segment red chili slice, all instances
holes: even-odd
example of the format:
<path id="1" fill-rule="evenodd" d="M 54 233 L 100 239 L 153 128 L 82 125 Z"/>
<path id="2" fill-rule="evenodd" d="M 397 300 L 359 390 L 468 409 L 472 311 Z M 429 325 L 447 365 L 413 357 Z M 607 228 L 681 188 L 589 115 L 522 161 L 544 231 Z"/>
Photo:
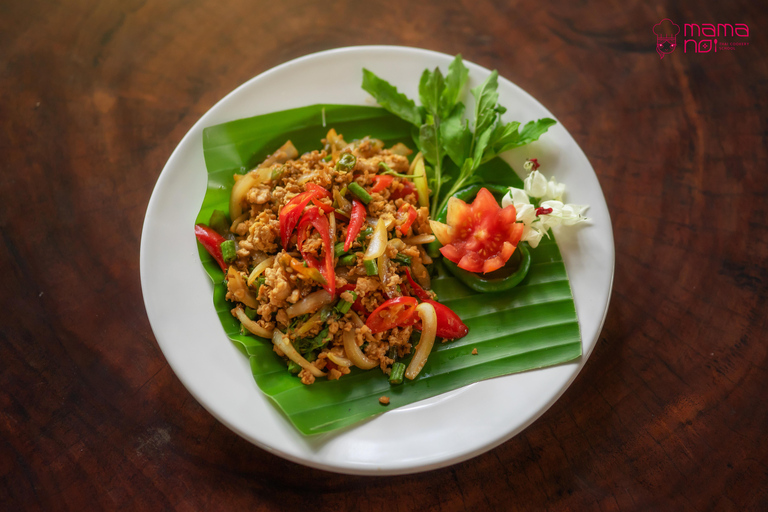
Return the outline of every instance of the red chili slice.
<path id="1" fill-rule="evenodd" d="M 419 196 L 416 187 L 412 181 L 404 181 L 403 188 L 399 189 L 391 194 L 390 199 L 394 200 L 405 197 L 410 194 L 415 194 L 417 202 Z"/>
<path id="2" fill-rule="evenodd" d="M 328 190 L 321 186 L 314 183 L 306 183 L 305 190 L 313 192 L 315 197 L 320 198 L 324 197 L 326 198 L 330 198 L 331 194 Z"/>
<path id="3" fill-rule="evenodd" d="M 227 271 L 227 266 L 222 255 L 221 245 L 225 240 L 221 235 L 208 226 L 201 224 L 197 224 L 195 227 L 195 234 L 198 241 L 217 262 L 223 271 Z"/>
<path id="4" fill-rule="evenodd" d="M 395 327 L 401 327 L 415 324 L 419 319 L 416 309 L 418 302 L 415 298 L 410 297 L 401 296 L 386 301 L 373 311 L 366 321 L 366 325 L 371 329 L 372 333 L 377 333 L 386 331 Z"/>
<path id="5" fill-rule="evenodd" d="M 310 225 L 315 228 L 321 237 L 324 254 L 324 264 L 322 267 L 316 258 L 301 250 L 302 255 L 309 265 L 320 270 L 320 272 L 327 282 L 323 287 L 330 293 L 334 295 L 336 288 L 335 282 L 334 259 L 334 252 L 333 245 L 330 238 L 330 225 L 325 215 L 321 214 L 318 208 L 312 207 L 305 212 L 301 220 L 299 227 L 300 236 L 302 236 L 302 247 Z"/>
<path id="6" fill-rule="evenodd" d="M 314 194 L 312 191 L 306 191 L 296 196 L 283 206 L 279 213 L 279 219 L 281 243 L 283 248 L 287 249 L 292 234 L 298 223 L 304 209 L 311 200 Z"/>
<path id="7" fill-rule="evenodd" d="M 362 202 L 356 199 L 353 199 L 353 204 L 347 234 L 344 245 L 344 251 L 350 251 L 349 250 L 360 232 L 361 228 L 365 221 L 366 217 L 366 209 Z"/>
<path id="8" fill-rule="evenodd" d="M 422 301 L 432 305 L 435 309 L 437 320 L 437 325 L 436 336 L 448 339 L 456 339 L 466 336 L 468 332 L 468 327 L 462 321 L 456 313 L 446 306 L 431 299 L 427 299 Z"/>
<path id="9" fill-rule="evenodd" d="M 419 285 L 412 277 L 410 272 L 408 268 L 405 268 L 405 271 L 408 282 L 414 293 L 420 300 L 425 302 L 431 300 L 432 296 Z"/>
<path id="10" fill-rule="evenodd" d="M 312 203 L 316 206 L 318 207 L 326 213 L 329 213 L 335 210 L 332 205 L 329 205 L 321 202 L 316 198 L 312 197 Z"/>
<path id="11" fill-rule="evenodd" d="M 403 235 L 407 234 L 411 226 L 418 216 L 416 209 L 412 205 L 405 203 L 399 208 L 398 213 L 399 217 L 405 216 L 405 222 L 396 228 Z"/>
<path id="12" fill-rule="evenodd" d="M 283 248 L 287 249 L 292 234 L 298 223 L 305 208 L 310 202 L 322 198 L 331 198 L 330 192 L 324 188 L 313 183 L 307 183 L 305 192 L 301 193 L 296 196 L 283 206 L 279 213 L 280 236 Z M 318 204 L 318 206 L 325 210 L 327 205 Z M 315 204 L 319 203 L 318 200 Z"/>
<path id="13" fill-rule="evenodd" d="M 374 182 L 374 186 L 371 188 L 371 192 L 374 193 L 380 192 L 384 190 L 390 186 L 393 181 L 394 177 L 390 175 L 377 175 L 373 177 Z"/>

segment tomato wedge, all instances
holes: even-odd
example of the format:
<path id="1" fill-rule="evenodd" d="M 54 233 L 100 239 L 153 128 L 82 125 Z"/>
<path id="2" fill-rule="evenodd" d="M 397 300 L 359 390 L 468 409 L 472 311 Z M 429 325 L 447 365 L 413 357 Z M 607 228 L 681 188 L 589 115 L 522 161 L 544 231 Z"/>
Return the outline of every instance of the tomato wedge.
<path id="1" fill-rule="evenodd" d="M 481 188 L 472 204 L 468 204 L 454 196 L 448 202 L 446 224 L 430 220 L 433 232 L 443 246 L 440 250 L 443 256 L 465 270 L 477 273 L 488 273 L 503 267 L 513 253 L 522 236 L 524 224 L 516 222 L 516 209 L 511 205 L 501 209 L 490 191 L 485 188 Z"/>
<path id="2" fill-rule="evenodd" d="M 368 318 L 366 324 L 374 334 L 388 330 L 397 327 L 401 327 L 415 324 L 419 319 L 416 309 L 418 302 L 415 298 L 402 296 L 387 300 L 372 312 Z"/>

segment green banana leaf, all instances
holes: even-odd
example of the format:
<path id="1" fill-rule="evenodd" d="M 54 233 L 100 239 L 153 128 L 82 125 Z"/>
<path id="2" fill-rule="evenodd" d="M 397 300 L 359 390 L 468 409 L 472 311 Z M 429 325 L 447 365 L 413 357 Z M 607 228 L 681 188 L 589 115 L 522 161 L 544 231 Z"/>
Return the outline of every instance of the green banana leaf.
<path id="1" fill-rule="evenodd" d="M 285 362 L 273 353 L 271 341 L 241 333 L 240 324 L 230 313 L 232 305 L 225 300 L 226 288 L 223 271 L 198 243 L 201 261 L 213 284 L 213 302 L 226 334 L 249 359 L 253 375 L 259 387 L 303 434 L 317 434 L 347 426 L 383 412 L 455 389 L 476 381 L 570 361 L 581 356 L 580 332 L 571 290 L 562 258 L 553 238 L 544 240 L 532 253 L 532 264 L 527 278 L 511 291 L 479 295 L 443 271 L 432 283 L 440 301 L 455 311 L 469 327 L 469 334 L 461 339 L 435 345 L 426 365 L 415 380 L 392 386 L 382 372 L 356 370 L 337 381 L 318 380 L 311 386 L 302 385 L 298 378 L 287 371 Z M 320 148 L 320 139 L 333 127 L 348 140 L 369 136 L 383 140 L 388 146 L 400 141 L 412 147 L 410 125 L 380 108 L 342 105 L 314 105 L 235 121 L 206 128 L 203 135 L 204 156 L 208 172 L 208 188 L 196 222 L 207 223 L 214 209 L 227 211 L 234 173 L 242 173 L 255 166 L 289 138 L 301 153 Z M 522 181 L 505 162 L 497 158 L 484 165 L 479 172 L 487 182 L 521 187 Z M 385 407 L 377 399 L 382 396 L 390 397 L 390 405 Z"/>

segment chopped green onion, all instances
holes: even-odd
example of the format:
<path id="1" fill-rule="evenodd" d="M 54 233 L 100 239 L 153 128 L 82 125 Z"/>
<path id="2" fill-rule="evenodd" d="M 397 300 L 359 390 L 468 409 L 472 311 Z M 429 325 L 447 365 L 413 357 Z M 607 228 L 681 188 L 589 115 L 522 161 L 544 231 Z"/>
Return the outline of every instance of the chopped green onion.
<path id="1" fill-rule="evenodd" d="M 246 306 L 245 309 L 245 313 L 247 317 L 251 320 L 255 319 L 257 315 L 257 311 L 256 310 Z"/>
<path id="2" fill-rule="evenodd" d="M 364 204 L 368 204 L 372 199 L 370 195 L 365 190 L 362 186 L 355 182 L 351 182 L 348 186 L 349 191 L 359 198 Z"/>
<path id="3" fill-rule="evenodd" d="M 344 247 L 344 242 L 339 242 L 335 244 L 334 249 L 334 255 L 335 257 L 339 257 L 344 254 L 345 254 Z"/>
<path id="4" fill-rule="evenodd" d="M 331 161 L 332 160 L 332 156 L 333 155 L 329 154 L 324 157 L 321 159 L 325 162 Z"/>
<path id="5" fill-rule="evenodd" d="M 226 240 L 220 244 L 223 260 L 227 263 L 232 263 L 237 259 L 236 248 L 235 242 L 232 240 Z"/>
<path id="6" fill-rule="evenodd" d="M 357 260 L 357 256 L 354 254 L 349 254 L 342 257 L 338 259 L 338 265 L 340 265 L 351 266 L 355 264 Z"/>
<path id="7" fill-rule="evenodd" d="M 402 264 L 406 266 L 410 266 L 412 262 L 412 261 L 411 257 L 407 255 L 402 253 L 398 253 L 393 259 L 393 260 Z"/>
<path id="8" fill-rule="evenodd" d="M 364 266 L 366 271 L 366 275 L 371 276 L 379 275 L 378 274 L 378 269 L 377 264 L 375 259 L 373 260 L 363 260 Z"/>
<path id="9" fill-rule="evenodd" d="M 394 362 L 391 368 L 389 380 L 391 384 L 402 384 L 406 368 L 406 364 L 399 362 Z"/>
<path id="10" fill-rule="evenodd" d="M 340 312 L 343 315 L 347 313 L 350 309 L 353 303 L 345 301 L 346 300 L 340 300 L 336 306 L 336 310 Z"/>
<path id="11" fill-rule="evenodd" d="M 336 170 L 339 171 L 349 172 L 353 170 L 356 164 L 357 160 L 355 156 L 350 153 L 344 153 L 336 163 Z"/>

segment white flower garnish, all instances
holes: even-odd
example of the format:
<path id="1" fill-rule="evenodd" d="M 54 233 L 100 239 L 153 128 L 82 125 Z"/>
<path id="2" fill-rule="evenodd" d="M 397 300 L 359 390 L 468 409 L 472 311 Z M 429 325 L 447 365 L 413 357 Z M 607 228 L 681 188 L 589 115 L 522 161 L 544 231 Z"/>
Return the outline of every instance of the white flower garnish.
<path id="1" fill-rule="evenodd" d="M 536 170 L 533 170 L 524 180 L 525 193 L 529 196 L 535 198 L 541 198 L 547 193 L 548 183 L 544 176 Z"/>
<path id="2" fill-rule="evenodd" d="M 583 216 L 589 205 L 564 204 L 565 184 L 557 182 L 553 176 L 548 182 L 545 177 L 534 168 L 524 180 L 525 189 L 511 187 L 502 199 L 502 207 L 514 205 L 516 210 L 516 221 L 524 223 L 524 229 L 521 241 L 527 241 L 531 248 L 536 248 L 544 235 L 548 236 L 547 232 L 549 228 L 559 226 L 570 226 L 589 220 Z M 531 202 L 530 197 L 542 200 L 538 209 Z M 531 169 L 532 165 L 526 165 L 526 169 Z M 534 159 L 535 167 L 539 164 Z"/>
<path id="3" fill-rule="evenodd" d="M 542 198 L 545 200 L 551 200 L 562 201 L 565 190 L 565 183 L 558 183 L 554 177 L 551 177 L 547 185 L 547 190 Z"/>

